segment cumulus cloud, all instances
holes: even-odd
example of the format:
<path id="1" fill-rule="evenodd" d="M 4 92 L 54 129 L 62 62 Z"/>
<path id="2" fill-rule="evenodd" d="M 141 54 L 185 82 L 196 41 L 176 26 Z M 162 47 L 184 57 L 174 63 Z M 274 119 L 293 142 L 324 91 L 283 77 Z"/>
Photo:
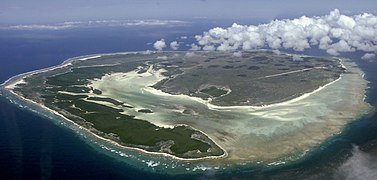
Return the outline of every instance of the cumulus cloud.
<path id="1" fill-rule="evenodd" d="M 179 48 L 179 43 L 176 41 L 172 41 L 170 44 L 170 48 L 174 50 L 178 50 Z"/>
<path id="2" fill-rule="evenodd" d="M 162 48 L 165 48 L 166 46 L 165 40 L 163 39 L 159 39 L 161 40 L 156 41 L 153 45 L 154 48 L 160 51 L 164 49 Z"/>
<path id="3" fill-rule="evenodd" d="M 206 51 L 212 51 L 216 50 L 215 46 L 211 45 L 207 45 L 203 47 L 203 50 Z"/>
<path id="4" fill-rule="evenodd" d="M 303 58 L 298 55 L 293 55 L 292 58 L 293 61 L 303 61 Z"/>
<path id="5" fill-rule="evenodd" d="M 342 164 L 334 175 L 335 180 L 336 179 L 375 179 L 376 176 L 377 178 L 377 159 L 376 157 L 362 151 L 356 146 L 355 146 L 353 150 L 352 155 L 344 164 Z"/>
<path id="6" fill-rule="evenodd" d="M 194 44 L 191 44 L 191 46 L 190 50 L 193 51 L 197 51 L 201 49 L 198 45 Z"/>
<path id="7" fill-rule="evenodd" d="M 150 54 L 154 52 L 150 50 L 145 50 L 147 51 L 142 52 L 142 54 Z"/>
<path id="8" fill-rule="evenodd" d="M 360 58 L 365 60 L 374 59 L 375 58 L 375 54 L 373 53 L 367 53 L 365 54 Z"/>
<path id="9" fill-rule="evenodd" d="M 238 52 L 234 52 L 233 55 L 233 56 L 238 57 L 242 57 L 242 52 L 240 51 L 236 51 Z"/>
<path id="10" fill-rule="evenodd" d="M 377 51 L 377 16 L 367 13 L 350 16 L 341 14 L 339 10 L 335 9 L 328 14 L 323 16 L 308 17 L 304 16 L 294 19 L 274 20 L 267 24 L 255 25 L 241 25 L 234 23 L 231 27 L 225 28 L 216 27 L 200 35 L 195 36 L 197 43 L 205 50 L 233 51 L 244 50 L 248 50 L 261 48 L 280 49 L 292 49 L 296 51 L 303 51 L 308 48 L 317 47 L 332 55 L 338 55 L 342 52 L 346 52 L 363 51 L 369 54 L 363 58 L 371 58 Z"/>
<path id="11" fill-rule="evenodd" d="M 187 57 L 193 57 L 198 55 L 193 52 L 188 52 L 184 55 Z"/>

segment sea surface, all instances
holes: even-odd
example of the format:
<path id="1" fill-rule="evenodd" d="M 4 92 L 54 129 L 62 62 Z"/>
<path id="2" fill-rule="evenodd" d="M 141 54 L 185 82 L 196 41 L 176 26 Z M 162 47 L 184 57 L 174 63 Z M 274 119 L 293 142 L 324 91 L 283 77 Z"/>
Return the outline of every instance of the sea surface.
<path id="1" fill-rule="evenodd" d="M 148 179 L 204 179 L 217 178 L 221 179 L 236 178 L 271 178 L 312 179 L 323 178 L 342 179 L 346 178 L 355 179 L 363 179 L 377 178 L 377 115 L 372 113 L 356 119 L 344 128 L 344 132 L 325 142 L 315 151 L 297 163 L 284 166 L 258 167 L 247 167 L 223 171 L 214 169 L 205 171 L 199 170 L 195 174 L 179 175 L 168 175 L 127 163 L 114 157 L 104 150 L 95 146 L 69 127 L 47 117 L 18 106 L 6 99 L 0 96 L 0 179 Z M 15 75 L 59 64 L 71 57 L 91 54 L 134 51 L 154 50 L 151 43 L 162 38 L 169 42 L 175 40 L 182 42 L 180 50 L 186 50 L 190 48 L 187 44 L 194 42 L 194 36 L 217 26 L 223 27 L 230 26 L 231 22 L 220 21 L 190 20 L 190 23 L 179 26 L 155 26 L 78 28 L 61 30 L 0 30 L 0 84 Z M 356 52 L 341 55 L 354 59 L 365 73 L 365 77 L 370 83 L 366 95 L 366 101 L 377 108 L 377 59 L 370 61 L 360 60 L 362 52 Z M 323 52 L 312 49 L 303 53 L 310 55 L 327 55 Z M 181 39 L 180 36 L 187 36 L 187 39 Z"/>

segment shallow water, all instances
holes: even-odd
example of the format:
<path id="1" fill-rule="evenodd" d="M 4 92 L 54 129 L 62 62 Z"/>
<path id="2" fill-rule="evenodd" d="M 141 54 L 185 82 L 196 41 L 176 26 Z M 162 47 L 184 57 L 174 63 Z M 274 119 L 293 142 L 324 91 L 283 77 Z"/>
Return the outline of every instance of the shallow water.
<path id="1" fill-rule="evenodd" d="M 131 114 L 161 126 L 171 126 L 181 124 L 187 124 L 205 133 L 229 153 L 229 157 L 219 161 L 223 163 L 234 159 L 238 163 L 244 163 L 250 161 L 264 161 L 264 163 L 278 164 L 289 163 L 296 154 L 303 154 L 332 135 L 338 133 L 346 123 L 368 110 L 367 104 L 361 103 L 366 85 L 361 76 L 359 69 L 351 68 L 356 64 L 344 62 L 351 73 L 346 73 L 341 78 L 311 94 L 289 101 L 263 107 L 226 107 L 208 107 L 206 102 L 184 95 L 172 95 L 154 90 L 148 90 L 150 86 L 162 79 L 160 72 L 149 71 L 138 75 L 136 71 L 125 73 L 118 73 L 104 76 L 102 79 L 93 81 L 91 85 L 96 89 L 100 89 L 104 96 L 113 98 L 131 105 L 138 109 L 146 108 L 155 112 L 150 114 L 137 114 L 134 109 L 123 108 L 127 114 Z M 180 113 L 187 109 L 194 112 L 194 115 Z"/>
<path id="2" fill-rule="evenodd" d="M 162 179 L 177 178 L 188 179 L 204 177 L 209 178 L 213 177 L 222 178 L 293 178 L 300 179 L 310 177 L 319 177 L 325 178 L 334 177 L 343 162 L 347 161 L 353 155 L 353 144 L 359 145 L 361 151 L 368 153 L 372 158 L 377 157 L 375 152 L 377 136 L 377 115 L 366 116 L 349 124 L 343 133 L 323 143 L 320 149 L 312 153 L 303 160 L 288 166 L 276 167 L 248 167 L 244 168 L 238 167 L 229 171 L 222 173 L 215 169 L 203 172 L 197 175 L 171 176 L 149 173 L 150 169 L 136 169 L 137 164 L 132 165 L 122 162 L 117 154 L 105 149 L 99 148 L 87 142 L 83 136 L 78 135 L 69 128 L 56 122 L 17 107 L 0 97 L 0 136 L 0 160 L 1 178 L 41 179 L 43 177 L 57 179 L 63 178 L 100 179 L 108 178 L 115 179 Z M 0 33 L 5 36 L 0 38 L 0 54 L 1 58 L 0 65 L 0 80 L 4 81 L 11 76 L 24 72 L 55 65 L 70 57 L 81 55 L 106 52 L 144 50 L 150 47 L 145 45 L 151 38 L 133 42 L 127 39 L 125 30 L 117 30 L 118 34 L 111 30 L 102 32 L 89 34 L 85 32 L 78 32 L 76 37 L 57 39 L 38 39 L 37 34 L 46 34 L 46 32 L 12 32 L 16 35 L 9 36 L 8 32 Z M 361 66 L 366 74 L 366 78 L 371 81 L 370 87 L 367 99 L 372 105 L 377 105 L 377 62 L 360 62 Z M 104 41 L 110 33 L 116 34 L 120 38 Z M 178 35 L 170 32 L 162 31 L 167 33 L 167 39 L 174 39 Z M 55 37 L 60 37 L 65 34 L 72 36 L 72 32 L 53 33 Z M 198 35 L 208 27 L 195 27 Z M 94 46 L 88 46 L 92 41 L 101 42 Z M 19 34 L 28 34 L 30 38 L 16 36 Z M 89 38 L 85 42 L 85 36 Z"/>

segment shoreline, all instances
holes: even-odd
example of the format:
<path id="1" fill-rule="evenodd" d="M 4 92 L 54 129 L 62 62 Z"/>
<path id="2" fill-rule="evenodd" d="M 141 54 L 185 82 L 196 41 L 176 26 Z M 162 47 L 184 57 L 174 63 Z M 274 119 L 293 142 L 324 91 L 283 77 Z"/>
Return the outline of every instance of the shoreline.
<path id="1" fill-rule="evenodd" d="M 224 110 L 232 110 L 236 109 L 253 110 L 262 110 L 266 108 L 268 108 L 285 105 L 299 101 L 308 97 L 311 95 L 316 93 L 342 79 L 342 74 L 339 78 L 320 87 L 311 92 L 305 93 L 294 98 L 286 101 L 265 105 L 257 106 L 248 106 L 250 105 L 242 106 L 220 106 L 212 104 L 211 104 L 209 100 L 204 100 L 198 97 L 192 97 L 187 95 L 181 94 L 175 95 L 163 92 L 163 91 L 150 87 L 143 88 L 143 91 L 144 90 L 152 94 L 160 96 L 170 96 L 179 97 L 196 101 L 205 105 L 208 109 L 213 110 L 219 111 Z"/>
<path id="2" fill-rule="evenodd" d="M 48 71 L 65 67 L 71 65 L 71 61 L 78 60 L 83 60 L 81 59 L 87 60 L 97 58 L 103 56 L 97 55 L 94 56 L 90 55 L 89 56 L 85 56 L 82 59 L 81 56 L 77 57 L 70 58 L 64 61 L 62 64 L 38 70 L 28 72 L 20 74 L 10 78 L 0 85 L 0 89 L 4 89 L 24 101 L 35 105 L 51 113 L 56 115 L 65 120 L 73 124 L 80 129 L 84 130 L 97 138 L 104 140 L 116 146 L 121 148 L 125 148 L 129 150 L 134 150 L 148 154 L 165 156 L 175 159 L 183 161 L 198 161 L 208 159 L 216 159 L 228 157 L 228 153 L 210 137 L 202 131 L 197 129 L 190 126 L 190 128 L 194 130 L 202 133 L 208 138 L 224 152 L 221 156 L 209 156 L 198 158 L 182 158 L 175 156 L 171 154 L 159 152 L 153 152 L 145 150 L 140 148 L 121 145 L 118 143 L 109 139 L 103 137 L 92 132 L 88 129 L 80 125 L 61 114 L 60 113 L 49 108 L 32 100 L 26 98 L 14 92 L 13 89 L 16 86 L 25 82 L 24 79 L 31 76 L 35 74 L 42 73 Z M 108 55 L 125 54 L 136 54 L 140 52 L 125 52 L 123 53 L 112 53 Z M 179 126 L 189 126 L 184 124 L 176 125 L 168 127 L 173 128 Z M 163 125 L 158 127 L 164 127 Z"/>
<path id="3" fill-rule="evenodd" d="M 61 118 L 73 124 L 80 129 L 81 129 L 100 139 L 110 143 L 118 147 L 130 150 L 134 150 L 148 154 L 164 156 L 183 161 L 197 161 L 209 159 L 220 159 L 228 157 L 228 152 L 207 134 L 197 129 L 190 126 L 193 129 L 202 133 L 212 140 L 219 148 L 223 150 L 224 154 L 219 156 L 210 156 L 199 158 L 180 158 L 171 154 L 166 153 L 154 152 L 147 151 L 140 148 L 130 147 L 122 145 L 114 141 L 107 139 L 96 134 L 92 132 L 88 129 L 84 127 L 79 125 L 73 121 L 67 118 L 63 115 L 43 105 L 29 99 L 24 98 L 13 91 L 13 88 L 18 84 L 22 83 L 24 79 L 35 74 L 44 72 L 59 68 L 62 68 L 67 66 L 72 65 L 70 61 L 79 60 L 86 60 L 101 57 L 100 55 L 88 55 L 80 59 L 80 57 L 76 57 L 68 59 L 61 64 L 56 66 L 51 67 L 24 73 L 16 76 L 12 77 L 3 83 L 0 87 L 5 89 L 21 100 L 35 105 L 51 113 L 56 115 Z M 148 88 L 144 88 L 144 90 L 157 95 L 176 96 L 183 96 L 190 99 L 197 101 L 206 105 L 208 109 L 221 111 L 221 110 L 244 109 L 249 109 L 258 110 L 270 107 L 278 106 L 296 102 L 316 93 L 329 86 L 342 79 L 343 73 L 339 78 L 318 88 L 311 92 L 305 93 L 295 98 L 285 101 L 277 103 L 267 105 L 263 106 L 217 106 L 199 98 L 187 96 L 188 95 L 172 95 L 153 88 L 153 90 Z M 143 52 L 126 52 L 124 53 L 118 53 L 104 54 L 107 55 L 126 54 L 139 53 Z M 172 127 L 181 126 L 189 126 L 185 124 L 177 124 Z M 344 66 L 341 62 L 342 59 L 339 59 L 342 66 Z M 160 91 L 162 92 L 155 92 Z"/>
<path id="4" fill-rule="evenodd" d="M 341 73 L 340 77 L 310 92 L 304 93 L 298 96 L 288 100 L 280 102 L 264 105 L 257 106 L 253 105 L 237 106 L 222 106 L 211 104 L 211 99 L 207 100 L 204 100 L 198 97 L 194 97 L 183 94 L 179 94 L 175 95 L 164 92 L 161 90 L 150 87 L 143 88 L 143 91 L 144 90 L 153 94 L 161 96 L 169 96 L 180 97 L 193 100 L 203 104 L 206 105 L 207 108 L 211 110 L 225 110 L 242 109 L 246 109 L 261 110 L 267 108 L 273 107 L 280 106 L 296 102 L 310 96 L 311 95 L 316 93 L 342 79 L 343 75 Z M 341 62 L 344 60 L 339 58 L 339 63 L 340 61 L 341 66 L 345 68 L 344 64 Z"/>
<path id="5" fill-rule="evenodd" d="M 119 143 L 103 137 L 94 133 L 87 128 L 84 127 L 69 119 L 63 115 L 43 105 L 29 99 L 23 98 L 25 97 L 20 96 L 12 90 L 7 90 L 15 96 L 22 99 L 24 101 L 40 107 L 41 108 L 53 114 L 58 116 L 66 121 L 67 121 L 73 124 L 80 129 L 83 130 L 100 139 L 110 143 L 120 148 L 128 149 L 129 150 L 133 150 L 141 152 L 148 154 L 165 156 L 175 159 L 183 161 L 197 161 L 209 159 L 215 159 L 224 158 L 228 156 L 228 153 L 220 146 L 214 141 L 213 142 L 217 145 L 224 151 L 224 154 L 223 154 L 219 156 L 209 156 L 198 158 L 181 158 L 167 153 L 155 152 L 147 151 L 140 148 L 120 145 Z M 196 131 L 202 132 L 204 134 L 210 139 L 212 140 L 209 136 L 201 131 L 196 129 L 192 127 L 189 127 Z M 176 125 L 173 127 L 182 126 L 189 126 L 184 124 L 179 124 L 181 125 Z"/>

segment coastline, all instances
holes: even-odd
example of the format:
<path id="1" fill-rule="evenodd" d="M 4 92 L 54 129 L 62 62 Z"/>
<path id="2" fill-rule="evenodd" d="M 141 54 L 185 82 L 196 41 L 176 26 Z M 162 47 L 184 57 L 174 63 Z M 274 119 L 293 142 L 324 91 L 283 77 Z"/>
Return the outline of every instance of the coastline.
<path id="1" fill-rule="evenodd" d="M 118 147 L 123 148 L 130 150 L 133 150 L 148 154 L 156 155 L 160 155 L 183 161 L 196 161 L 208 159 L 214 159 L 223 158 L 228 156 L 227 152 L 220 146 L 208 136 L 203 132 L 190 126 L 193 130 L 198 131 L 204 134 L 224 152 L 224 154 L 217 156 L 209 156 L 198 158 L 181 158 L 168 153 L 156 152 L 147 151 L 140 148 L 125 146 L 121 145 L 118 143 L 109 139 L 100 136 L 92 132 L 88 129 L 67 118 L 63 115 L 43 105 L 29 99 L 27 99 L 20 95 L 14 92 L 13 89 L 17 84 L 21 84 L 25 82 L 24 79 L 38 73 L 40 73 L 56 69 L 65 67 L 71 65 L 70 61 L 77 60 L 82 60 L 82 59 L 86 60 L 100 57 L 102 57 L 98 55 L 94 55 L 96 56 L 89 55 L 89 57 L 85 56 L 80 59 L 81 56 L 77 57 L 70 58 L 62 63 L 62 64 L 51 67 L 33 71 L 28 72 L 20 74 L 10 78 L 0 85 L 0 90 L 5 89 L 6 90 L 16 97 L 24 101 L 35 105 L 40 107 L 53 114 L 58 116 L 63 119 L 73 124 L 80 129 L 84 130 L 97 138 L 104 140 Z M 140 53 L 138 52 L 126 52 L 122 53 L 112 53 L 108 55 L 121 54 Z M 178 126 L 186 126 L 188 125 L 176 125 Z M 172 126 L 175 127 L 177 126 Z"/>
<path id="2" fill-rule="evenodd" d="M 251 110 L 249 109 L 259 110 L 266 109 L 264 108 L 279 106 L 288 104 L 296 102 L 310 96 L 311 95 L 316 93 L 342 79 L 343 74 L 341 74 L 340 77 L 310 92 L 304 93 L 293 98 L 285 101 L 264 105 L 256 106 L 252 105 L 238 106 L 222 106 L 211 104 L 211 99 L 207 100 L 203 100 L 202 98 L 189 96 L 184 94 L 170 94 L 154 88 L 149 86 L 142 89 L 148 92 L 156 95 L 161 96 L 179 97 L 193 100 L 201 103 L 206 105 L 208 109 L 213 110 L 225 110 L 240 109 Z M 344 59 L 338 58 L 339 61 L 342 67 L 346 69 L 346 66 L 341 62 L 345 60 Z M 304 55 L 303 55 L 299 57 L 309 57 Z M 297 70 L 300 71 L 304 71 L 302 70 Z M 291 55 L 293 54 L 289 54 L 287 55 Z"/>
<path id="3" fill-rule="evenodd" d="M 94 133 L 88 129 L 67 118 L 63 115 L 43 105 L 29 99 L 27 99 L 20 95 L 14 92 L 13 89 L 17 84 L 21 84 L 25 82 L 24 79 L 33 75 L 36 74 L 48 71 L 65 67 L 72 65 L 70 61 L 79 60 L 87 60 L 97 58 L 102 56 L 99 55 L 89 55 L 82 58 L 82 56 L 70 58 L 63 62 L 62 64 L 39 70 L 23 73 L 12 77 L 0 85 L 0 87 L 8 91 L 12 94 L 18 98 L 20 98 L 24 101 L 33 104 L 42 108 L 53 114 L 58 116 L 63 119 L 73 124 L 80 129 L 84 130 L 89 133 L 90 133 L 97 138 L 104 140 L 118 147 L 123 148 L 130 150 L 133 150 L 148 154 L 156 155 L 160 155 L 183 161 L 196 161 L 208 159 L 216 159 L 228 157 L 228 153 L 204 132 L 194 128 L 190 127 L 192 129 L 200 132 L 207 136 L 207 138 L 211 139 L 213 143 L 217 145 L 224 153 L 219 156 L 209 156 L 198 158 L 181 158 L 168 153 L 156 152 L 147 151 L 140 148 L 120 145 L 119 143 L 103 137 Z M 123 53 L 115 53 L 107 54 L 105 55 L 128 54 L 136 54 L 140 52 L 125 52 Z M 173 128 L 179 126 L 189 126 L 184 124 L 172 126 L 168 127 Z M 163 125 L 159 127 L 164 127 Z"/>
<path id="4" fill-rule="evenodd" d="M 12 90 L 7 90 L 11 93 L 24 101 L 35 105 L 38 106 L 51 113 L 58 116 L 63 119 L 73 124 L 80 129 L 84 130 L 97 138 L 101 139 L 110 143 L 118 147 L 123 148 L 130 150 L 134 150 L 148 154 L 159 155 L 170 157 L 178 160 L 187 161 L 196 161 L 208 159 L 216 159 L 223 158 L 227 157 L 227 153 L 223 148 L 219 146 L 224 152 L 224 154 L 219 156 L 210 156 L 198 158 L 182 158 L 175 156 L 171 154 L 158 152 L 152 152 L 144 150 L 139 148 L 126 146 L 120 145 L 120 144 L 116 142 L 98 135 L 94 133 L 88 129 L 67 118 L 63 115 L 41 104 L 37 103 L 36 102 L 25 98 L 21 96 L 20 96 Z M 199 131 L 206 135 L 205 133 L 201 131 L 191 127 L 189 127 L 197 131 Z M 184 124 L 180 124 L 182 125 L 175 125 L 178 126 L 188 126 Z M 217 145 L 215 141 L 213 141 L 213 142 Z M 212 140 L 211 138 L 207 136 L 209 138 Z"/>
<path id="5" fill-rule="evenodd" d="M 17 97 L 22 99 L 24 101 L 31 103 L 44 109 L 51 113 L 56 115 L 67 121 L 74 124 L 79 128 L 93 135 L 97 138 L 104 140 L 118 147 L 133 150 L 139 151 L 147 154 L 160 155 L 173 158 L 178 160 L 187 161 L 196 161 L 208 159 L 222 159 L 228 157 L 228 152 L 220 145 L 213 139 L 207 134 L 195 128 L 190 126 L 193 129 L 201 132 L 209 138 L 220 148 L 224 151 L 224 154 L 220 156 L 211 156 L 199 158 L 180 158 L 170 154 L 166 153 L 152 152 L 144 150 L 139 148 L 129 147 L 121 145 L 111 140 L 104 138 L 77 124 L 73 121 L 67 118 L 61 114 L 43 105 L 37 103 L 29 99 L 27 99 L 19 95 L 12 90 L 15 85 L 22 83 L 23 79 L 28 77 L 34 74 L 52 70 L 58 68 L 62 68 L 71 65 L 69 61 L 74 60 L 82 60 L 77 57 L 69 59 L 65 61 L 60 65 L 54 66 L 52 67 L 25 73 L 15 76 L 9 79 L 2 84 L 1 83 L 1 87 L 7 90 Z M 210 103 L 199 98 L 194 100 L 198 101 L 206 105 L 209 109 L 218 111 L 222 110 L 241 109 L 249 109 L 259 110 L 288 104 L 296 102 L 306 98 L 312 95 L 341 80 L 343 76 L 343 73 L 339 78 L 311 92 L 303 94 L 293 99 L 283 102 L 262 106 L 218 106 L 210 104 Z M 158 91 L 160 90 L 153 90 L 146 88 L 145 90 L 158 95 L 163 95 L 170 96 L 171 94 L 165 95 L 168 93 L 162 94 Z M 95 56 L 91 55 L 87 56 L 81 59 L 87 60 L 88 59 L 92 59 L 91 57 L 97 58 L 99 55 Z M 187 98 L 196 98 L 185 95 L 171 95 L 172 96 L 187 96 Z M 175 125 L 176 126 L 181 126 L 179 125 L 189 126 L 185 124 Z M 122 54 L 120 53 L 112 53 L 108 55 L 118 54 Z M 365 97 L 365 92 L 363 92 L 363 93 Z"/>
<path id="6" fill-rule="evenodd" d="M 220 106 L 212 104 L 211 104 L 209 100 L 204 100 L 198 97 L 193 97 L 186 95 L 183 94 L 175 95 L 163 92 L 163 91 L 156 89 L 152 87 L 147 87 L 142 90 L 144 90 L 153 94 L 160 96 L 180 97 L 196 101 L 206 105 L 207 108 L 211 110 L 221 111 L 222 110 L 242 109 L 249 110 L 251 109 L 256 110 L 261 110 L 266 108 L 273 107 L 290 104 L 298 101 L 304 99 L 309 96 L 316 93 L 338 81 L 342 79 L 342 74 L 339 78 L 320 87 L 311 92 L 305 93 L 294 98 L 286 101 L 265 105 L 257 106 Z"/>

